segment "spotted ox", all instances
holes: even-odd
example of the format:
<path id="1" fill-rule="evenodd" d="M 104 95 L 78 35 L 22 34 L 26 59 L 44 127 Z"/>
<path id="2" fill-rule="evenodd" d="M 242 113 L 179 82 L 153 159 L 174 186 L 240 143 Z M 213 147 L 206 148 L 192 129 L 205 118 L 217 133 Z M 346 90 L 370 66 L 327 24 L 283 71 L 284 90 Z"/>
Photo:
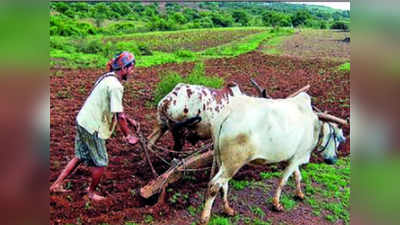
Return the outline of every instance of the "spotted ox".
<path id="1" fill-rule="evenodd" d="M 263 164 L 284 161 L 289 161 L 288 165 L 284 171 L 273 199 L 273 204 L 277 210 L 283 210 L 279 201 L 282 188 L 286 183 L 288 178 L 294 172 L 296 180 L 296 194 L 300 199 L 304 198 L 300 185 L 301 177 L 299 166 L 308 162 L 312 151 L 316 148 L 330 165 L 336 161 L 336 150 L 340 142 L 345 141 L 342 130 L 334 123 L 320 121 L 312 109 L 310 96 L 303 92 L 294 97 L 283 99 L 270 99 L 242 96 L 231 98 L 230 102 L 216 118 L 212 129 L 215 153 L 214 159 L 219 167 L 219 171 L 209 183 L 205 205 L 201 218 L 202 224 L 207 224 L 210 217 L 210 213 L 214 199 L 222 186 L 224 209 L 228 215 L 235 215 L 234 211 L 229 205 L 227 197 L 229 180 L 235 175 L 240 168 L 249 163 Z"/>
<path id="2" fill-rule="evenodd" d="M 231 97 L 241 95 L 241 92 L 238 85 L 234 82 L 230 82 L 223 89 L 213 89 L 198 85 L 193 85 L 181 83 L 177 84 L 174 89 L 161 100 L 158 105 L 158 122 L 151 135 L 148 137 L 149 141 L 148 148 L 151 148 L 167 130 L 171 131 L 175 141 L 174 150 L 180 150 L 184 144 L 185 139 L 183 136 L 183 127 L 188 127 L 190 131 L 189 135 L 186 137 L 193 145 L 200 139 L 206 139 L 211 138 L 211 131 L 210 129 L 215 117 L 224 107 L 230 100 Z"/>

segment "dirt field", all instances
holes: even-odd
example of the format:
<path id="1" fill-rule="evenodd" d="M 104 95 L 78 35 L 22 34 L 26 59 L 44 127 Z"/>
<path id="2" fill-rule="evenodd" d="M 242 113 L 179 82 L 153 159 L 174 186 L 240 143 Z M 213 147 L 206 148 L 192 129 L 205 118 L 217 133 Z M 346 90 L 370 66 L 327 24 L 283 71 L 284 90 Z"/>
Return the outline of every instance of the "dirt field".
<path id="1" fill-rule="evenodd" d="M 119 130 L 115 136 L 107 141 L 107 147 L 110 158 L 110 164 L 97 190 L 109 198 L 103 203 L 89 202 L 84 191 L 89 182 L 89 171 L 84 167 L 79 167 L 74 174 L 65 181 L 65 186 L 71 192 L 60 194 L 50 194 L 50 224 L 123 224 L 128 221 L 143 224 L 191 224 L 198 219 L 209 176 L 208 172 L 187 173 L 184 179 L 169 187 L 166 206 L 160 209 L 150 207 L 157 201 L 156 197 L 146 200 L 141 198 L 138 193 L 140 188 L 152 178 L 151 170 L 145 162 L 140 147 L 126 145 Z M 256 91 L 248 80 L 253 77 L 261 86 L 266 87 L 269 94 L 275 98 L 281 98 L 308 84 L 312 85 L 308 92 L 313 98 L 313 103 L 319 108 L 339 117 L 346 118 L 350 117 L 350 73 L 336 70 L 340 62 L 323 60 L 317 57 L 310 59 L 303 59 L 286 56 L 275 56 L 265 55 L 260 52 L 253 52 L 229 59 L 213 59 L 205 62 L 206 74 L 222 76 L 226 81 L 236 81 L 243 91 L 256 96 Z M 52 75 L 50 79 L 51 105 L 50 184 L 54 181 L 67 162 L 74 156 L 75 117 L 87 96 L 94 81 L 104 70 L 66 70 L 51 70 Z M 125 84 L 124 103 L 127 114 L 140 122 L 145 135 L 150 134 L 154 123 L 156 110 L 151 104 L 153 91 L 159 79 L 158 74 L 167 70 L 173 70 L 187 75 L 193 68 L 193 63 L 161 65 L 149 68 L 137 68 L 133 77 Z M 275 212 L 271 211 L 272 204 L 265 203 L 265 199 L 270 198 L 276 187 L 277 178 L 262 182 L 271 187 L 267 192 L 257 187 L 240 190 L 231 189 L 230 197 L 234 208 L 243 216 L 254 217 L 249 205 L 259 205 L 273 224 L 311 224 L 333 224 L 323 218 L 313 215 L 311 207 L 302 202 L 289 212 Z M 235 177 L 236 180 L 260 180 L 259 173 L 263 171 L 276 171 L 283 166 L 279 163 L 278 167 L 262 166 L 250 169 L 244 166 Z M 161 173 L 169 167 L 154 156 L 153 162 L 157 171 Z M 348 156 L 350 151 L 350 139 L 340 149 L 339 157 Z M 212 212 L 222 216 L 221 200 L 218 196 Z M 166 146 L 172 146 L 172 137 L 167 134 L 160 142 Z M 284 192 L 292 193 L 294 189 L 286 185 Z M 322 159 L 313 154 L 312 161 L 318 162 Z M 350 134 L 347 127 L 344 131 L 346 137 Z M 237 224 L 245 224 L 246 220 L 239 220 Z M 173 156 L 163 155 L 170 160 Z M 195 210 L 187 210 L 190 206 Z M 193 148 L 187 144 L 186 148 Z M 338 224 L 344 223 L 339 220 Z"/>
<path id="2" fill-rule="evenodd" d="M 350 43 L 343 41 L 346 37 L 350 37 L 350 32 L 345 32 L 337 30 L 334 31 L 330 30 L 323 30 L 306 29 L 302 30 L 299 30 L 293 35 L 287 38 L 281 43 L 277 47 L 279 50 L 281 56 L 291 56 L 304 58 L 311 59 L 322 59 L 326 60 L 342 62 L 346 61 L 350 61 Z M 268 49 L 268 45 L 264 47 Z"/>

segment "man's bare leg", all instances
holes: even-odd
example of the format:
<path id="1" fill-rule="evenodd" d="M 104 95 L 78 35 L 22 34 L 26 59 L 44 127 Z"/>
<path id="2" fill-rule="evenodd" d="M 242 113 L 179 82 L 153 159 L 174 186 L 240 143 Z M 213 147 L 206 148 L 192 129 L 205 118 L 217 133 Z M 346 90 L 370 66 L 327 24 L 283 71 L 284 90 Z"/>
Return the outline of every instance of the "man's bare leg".
<path id="1" fill-rule="evenodd" d="M 50 192 L 64 192 L 68 191 L 64 189 L 62 185 L 62 183 L 67 176 L 71 174 L 71 173 L 80 163 L 81 162 L 79 158 L 75 157 L 66 165 L 66 166 L 57 179 L 51 186 L 50 188 Z"/>
<path id="2" fill-rule="evenodd" d="M 93 167 L 91 168 L 92 176 L 92 181 L 89 187 L 88 193 L 88 197 L 93 200 L 98 201 L 104 200 L 106 198 L 102 196 L 95 193 L 95 190 L 101 178 L 104 173 L 105 167 Z"/>

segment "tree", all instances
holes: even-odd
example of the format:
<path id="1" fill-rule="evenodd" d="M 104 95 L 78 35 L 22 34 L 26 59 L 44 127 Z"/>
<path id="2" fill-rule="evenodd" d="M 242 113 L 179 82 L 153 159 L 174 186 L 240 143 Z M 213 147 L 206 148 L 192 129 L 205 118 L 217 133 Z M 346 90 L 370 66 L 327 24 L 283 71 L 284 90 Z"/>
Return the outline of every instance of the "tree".
<path id="1" fill-rule="evenodd" d="M 182 14 L 184 13 L 179 12 L 175 12 L 172 16 L 172 18 L 175 22 L 176 20 L 176 23 L 180 24 L 184 24 L 188 22 L 187 18 Z"/>
<path id="2" fill-rule="evenodd" d="M 246 25 L 248 25 L 249 21 L 249 17 L 247 13 L 245 11 L 241 10 L 236 10 L 232 12 L 232 16 L 234 20 L 234 22 L 239 23 L 245 26 Z"/>
<path id="3" fill-rule="evenodd" d="M 309 12 L 305 10 L 303 10 L 295 13 L 292 17 L 292 23 L 294 27 L 296 27 L 300 25 L 304 25 L 308 19 L 311 19 L 311 16 Z"/>
<path id="4" fill-rule="evenodd" d="M 327 25 L 325 21 L 322 21 L 320 25 L 320 29 L 326 29 L 327 27 Z"/>
<path id="5" fill-rule="evenodd" d="M 218 27 L 228 27 L 232 25 L 233 21 L 232 17 L 231 16 L 226 14 L 224 15 L 217 12 L 212 14 L 211 19 L 212 20 L 214 25 Z"/>
<path id="6" fill-rule="evenodd" d="M 113 2 L 110 6 L 111 10 L 117 13 L 121 16 L 125 16 L 131 12 L 131 10 L 127 3 L 115 2 Z"/>
<path id="7" fill-rule="evenodd" d="M 183 11 L 184 16 L 190 21 L 191 20 L 200 18 L 198 11 L 194 9 L 189 8 L 185 8 Z"/>
<path id="8" fill-rule="evenodd" d="M 96 26 L 100 28 L 104 20 L 108 18 L 109 13 L 109 9 L 105 3 L 97 3 L 94 8 L 94 17 L 96 20 Z"/>
<path id="9" fill-rule="evenodd" d="M 61 13 L 65 13 L 69 8 L 68 4 L 64 2 L 58 2 L 54 4 L 54 6 L 56 10 L 57 11 Z"/>
<path id="10" fill-rule="evenodd" d="M 264 25 L 269 26 L 276 27 L 274 26 L 279 26 L 281 25 L 281 20 L 283 20 L 284 19 L 282 15 L 281 14 L 274 11 L 266 11 L 262 16 L 262 18 Z M 282 23 L 286 25 L 288 21 L 288 19 L 286 19 L 286 23 L 284 20 Z"/>

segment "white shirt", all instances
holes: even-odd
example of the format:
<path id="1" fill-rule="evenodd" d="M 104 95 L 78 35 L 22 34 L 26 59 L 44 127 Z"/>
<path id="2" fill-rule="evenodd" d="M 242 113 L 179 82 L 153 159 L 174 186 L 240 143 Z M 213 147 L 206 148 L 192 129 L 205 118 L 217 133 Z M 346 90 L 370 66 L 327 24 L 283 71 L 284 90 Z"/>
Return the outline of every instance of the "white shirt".
<path id="1" fill-rule="evenodd" d="M 113 74 L 115 76 L 107 76 L 97 84 L 85 102 L 83 106 L 78 114 L 77 119 L 78 124 L 83 127 L 92 135 L 96 130 L 98 133 L 98 137 L 104 139 L 108 139 L 111 135 L 115 127 L 117 120 L 112 120 L 114 113 L 123 112 L 122 100 L 123 92 L 123 87 L 116 76 L 114 72 L 106 74 L 109 75 Z"/>

